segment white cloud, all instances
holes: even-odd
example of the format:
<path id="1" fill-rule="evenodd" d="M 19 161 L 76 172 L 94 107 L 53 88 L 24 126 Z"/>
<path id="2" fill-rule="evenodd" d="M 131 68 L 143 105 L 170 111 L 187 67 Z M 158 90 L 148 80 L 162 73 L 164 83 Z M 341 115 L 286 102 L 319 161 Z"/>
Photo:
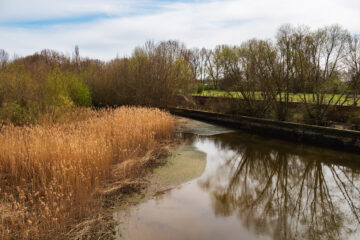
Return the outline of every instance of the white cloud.
<path id="1" fill-rule="evenodd" d="M 68 0 L 54 2 L 53 6 L 42 7 L 46 0 L 28 1 L 12 0 L 10 5 L 0 11 L 0 20 L 19 19 L 41 19 L 99 13 L 115 15 L 116 17 L 108 19 L 102 19 L 92 22 L 80 24 L 68 24 L 43 27 L 38 29 L 30 28 L 0 27 L 0 47 L 12 53 L 17 53 L 21 55 L 31 54 L 44 48 L 49 48 L 70 53 L 77 43 L 80 47 L 80 53 L 84 56 L 108 60 L 118 55 L 130 54 L 134 47 L 142 44 L 147 40 L 160 40 L 175 39 L 183 41 L 190 47 L 198 46 L 213 47 L 217 44 L 236 44 L 251 38 L 272 38 L 280 25 L 287 23 L 308 25 L 314 28 L 336 23 L 342 25 L 353 33 L 360 33 L 360 2 L 353 0 L 311 0 L 295 1 L 275 0 L 271 1 L 261 0 L 254 0 L 200 1 L 181 3 L 165 3 L 154 12 L 144 11 L 143 5 L 150 6 L 150 2 L 140 1 L 98 1 L 88 0 L 72 1 Z M 30 9 L 27 13 L 22 7 L 16 13 L 16 5 L 23 4 Z M 0 10 L 4 3 L 0 0 Z"/>

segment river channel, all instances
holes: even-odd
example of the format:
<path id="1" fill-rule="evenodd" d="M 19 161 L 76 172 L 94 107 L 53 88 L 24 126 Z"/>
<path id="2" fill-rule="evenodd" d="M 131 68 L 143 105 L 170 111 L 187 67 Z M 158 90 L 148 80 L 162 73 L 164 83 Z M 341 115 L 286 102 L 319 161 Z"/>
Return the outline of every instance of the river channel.
<path id="1" fill-rule="evenodd" d="M 121 238 L 128 240 L 233 240 L 237 239 L 252 240 L 267 239 L 271 240 L 284 239 L 360 239 L 360 159 L 359 155 L 310 146 L 250 134 L 192 120 L 179 130 L 184 145 L 206 154 L 206 163 L 201 175 L 132 208 L 126 213 L 120 212 L 115 215 L 121 226 Z"/>

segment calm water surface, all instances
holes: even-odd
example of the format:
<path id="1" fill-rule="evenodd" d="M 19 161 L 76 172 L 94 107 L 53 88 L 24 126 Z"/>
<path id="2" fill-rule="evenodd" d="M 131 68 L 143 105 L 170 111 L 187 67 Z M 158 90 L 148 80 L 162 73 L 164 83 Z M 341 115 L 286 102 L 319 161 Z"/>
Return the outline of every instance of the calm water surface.
<path id="1" fill-rule="evenodd" d="M 170 191 L 135 207 L 129 212 L 120 212 L 115 215 L 120 222 L 122 238 L 132 240 L 145 240 L 152 239 L 161 240 L 176 239 L 189 240 L 225 240 L 242 239 L 246 240 L 277 239 L 360 239 L 360 157 L 356 155 L 282 141 L 239 132 L 230 132 L 218 127 L 194 121 L 192 125 L 183 129 L 184 144 L 188 144 L 207 154 L 206 168 L 201 176 Z"/>

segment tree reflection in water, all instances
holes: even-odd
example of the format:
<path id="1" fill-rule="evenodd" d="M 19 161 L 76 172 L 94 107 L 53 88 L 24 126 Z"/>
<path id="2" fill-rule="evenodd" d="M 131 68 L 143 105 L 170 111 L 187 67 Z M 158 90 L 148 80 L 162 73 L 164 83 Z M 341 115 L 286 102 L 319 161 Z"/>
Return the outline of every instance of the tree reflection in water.
<path id="1" fill-rule="evenodd" d="M 256 136 L 232 133 L 216 136 L 211 141 L 219 149 L 225 149 L 232 152 L 232 156 L 227 158 L 216 170 L 199 180 L 200 187 L 211 194 L 213 209 L 217 216 L 228 216 L 236 214 L 246 227 L 253 229 L 259 234 L 271 235 L 273 239 L 348 239 L 358 230 L 360 222 L 360 201 L 360 169 L 349 165 L 342 165 L 357 156 L 349 154 L 292 144 L 284 146 L 283 142 L 273 140 L 259 141 Z M 209 141 L 208 138 L 200 141 Z"/>

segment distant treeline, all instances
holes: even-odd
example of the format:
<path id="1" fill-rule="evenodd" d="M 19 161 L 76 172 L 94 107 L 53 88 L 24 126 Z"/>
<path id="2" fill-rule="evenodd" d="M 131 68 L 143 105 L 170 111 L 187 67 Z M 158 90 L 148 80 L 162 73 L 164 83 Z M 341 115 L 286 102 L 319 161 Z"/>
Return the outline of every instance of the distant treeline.
<path id="1" fill-rule="evenodd" d="M 8 55 L 4 50 L 0 50 L 0 118 L 17 124 L 34 123 L 41 121 L 56 121 L 64 112 L 75 106 L 110 106 L 129 105 L 163 107 L 173 103 L 176 94 L 186 94 L 194 91 L 195 84 L 192 78 L 192 73 L 189 61 L 185 60 L 188 52 L 183 45 L 175 41 L 170 41 L 159 43 L 147 42 L 144 47 L 136 48 L 131 57 L 117 58 L 111 61 L 107 62 L 85 58 L 80 58 L 79 50 L 76 46 L 73 56 L 69 57 L 52 50 L 45 50 L 30 56 L 9 60 Z"/>
<path id="2" fill-rule="evenodd" d="M 311 31 L 309 27 L 304 26 L 298 27 L 293 27 L 289 25 L 282 25 L 276 35 L 276 40 L 261 40 L 253 39 L 236 46 L 221 45 L 212 50 L 202 49 L 193 50 L 192 66 L 197 78 L 205 84 L 200 87 L 199 91 L 210 88 L 224 90 L 232 96 L 243 99 L 242 105 L 238 107 L 240 112 L 251 116 L 264 117 L 270 111 L 280 120 L 287 120 L 289 113 L 289 103 L 296 92 L 304 106 L 303 110 L 309 122 L 322 125 L 327 114 L 334 105 L 341 105 L 349 101 L 355 105 L 359 102 L 360 78 L 360 35 L 352 36 L 348 31 L 337 25 L 324 27 Z M 258 101 L 260 93 L 262 101 Z"/>
<path id="3" fill-rule="evenodd" d="M 5 51 L 0 51 L 0 117 L 15 122 L 35 122 L 47 115 L 47 119 L 55 119 L 67 108 L 73 106 L 88 106 L 92 104 L 96 106 L 133 105 L 164 107 L 175 104 L 177 95 L 184 95 L 206 89 L 217 89 L 239 94 L 246 104 L 242 109 L 246 114 L 260 117 L 272 110 L 279 120 L 286 120 L 289 113 L 287 105 L 293 93 L 301 93 L 306 113 L 316 123 L 320 124 L 332 105 L 340 105 L 350 99 L 355 106 L 359 100 L 360 80 L 360 35 L 351 35 L 348 31 L 337 25 L 329 26 L 313 30 L 306 26 L 296 27 L 284 25 L 279 28 L 275 40 L 261 40 L 253 39 L 234 46 L 220 45 L 212 49 L 199 48 L 188 49 L 179 41 L 148 42 L 142 47 L 136 48 L 130 57 L 116 58 L 108 62 L 80 57 L 77 46 L 72 58 L 51 50 L 44 50 L 31 56 L 9 60 Z M 258 101 L 259 91 L 263 101 Z"/>

